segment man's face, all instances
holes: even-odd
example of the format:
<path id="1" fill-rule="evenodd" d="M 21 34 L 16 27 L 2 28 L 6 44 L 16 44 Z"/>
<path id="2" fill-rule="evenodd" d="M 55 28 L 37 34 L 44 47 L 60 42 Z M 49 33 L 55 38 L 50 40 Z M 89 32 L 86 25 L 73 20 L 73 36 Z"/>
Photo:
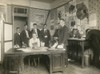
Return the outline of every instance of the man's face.
<path id="1" fill-rule="evenodd" d="M 21 32 L 20 31 L 20 29 L 17 29 L 17 33 Z"/>
<path id="2" fill-rule="evenodd" d="M 44 29 L 48 28 L 46 27 L 48 26 L 44 25 Z"/>
<path id="3" fill-rule="evenodd" d="M 34 38 L 37 38 L 37 35 L 36 34 L 32 34 L 33 39 Z"/>
<path id="4" fill-rule="evenodd" d="M 64 24 L 66 23 L 62 20 L 60 20 L 59 24 L 62 26 L 66 25 Z"/>

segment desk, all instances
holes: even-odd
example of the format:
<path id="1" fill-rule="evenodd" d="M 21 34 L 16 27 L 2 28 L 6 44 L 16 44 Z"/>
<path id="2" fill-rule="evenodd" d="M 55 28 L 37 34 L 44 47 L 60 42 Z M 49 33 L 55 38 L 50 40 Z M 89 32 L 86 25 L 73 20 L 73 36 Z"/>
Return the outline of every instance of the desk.
<path id="1" fill-rule="evenodd" d="M 48 56 L 50 60 L 50 65 L 49 67 L 50 71 L 49 69 L 50 73 L 51 74 L 54 72 L 58 72 L 59 71 L 64 72 L 64 64 L 65 66 L 64 61 L 65 57 L 64 59 L 65 55 L 65 50 L 61 49 L 53 50 L 49 50 L 47 49 L 39 51 L 41 50 L 35 50 L 28 48 L 24 48 L 20 50 L 12 49 L 6 53 L 5 52 L 5 57 L 8 56 L 14 56 L 12 57 L 16 56 L 20 57 L 20 60 L 21 64 L 20 62 L 22 71 L 24 68 L 23 58 L 29 55 L 47 55 Z M 28 50 L 30 51 L 25 51 L 27 50 Z M 23 49 L 24 51 L 22 51 Z M 40 49 L 41 49 L 41 48 L 40 47 Z"/>
<path id="2" fill-rule="evenodd" d="M 81 65 L 83 69 L 84 65 L 84 53 L 85 41 L 87 40 L 83 39 L 73 38 L 69 38 L 71 39 L 68 39 L 68 44 L 72 43 L 73 42 L 78 43 L 81 47 L 80 51 L 81 49 L 82 51 L 82 60 Z"/>

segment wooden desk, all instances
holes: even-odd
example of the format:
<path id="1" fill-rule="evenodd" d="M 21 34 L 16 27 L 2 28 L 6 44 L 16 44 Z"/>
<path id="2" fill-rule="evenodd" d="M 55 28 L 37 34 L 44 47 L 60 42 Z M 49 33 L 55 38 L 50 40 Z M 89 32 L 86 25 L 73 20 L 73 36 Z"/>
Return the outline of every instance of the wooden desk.
<path id="1" fill-rule="evenodd" d="M 87 40 L 83 39 L 73 38 L 69 38 L 71 39 L 68 39 L 68 44 L 73 43 L 71 42 L 75 42 L 79 44 L 80 44 L 81 48 L 80 50 L 82 50 L 82 60 L 81 65 L 83 69 L 84 65 L 84 53 L 85 41 Z"/>
<path id="2" fill-rule="evenodd" d="M 13 55 L 21 57 L 20 58 L 21 65 L 21 69 L 24 70 L 24 65 L 23 58 L 29 55 L 47 55 L 49 57 L 50 61 L 50 67 L 49 65 L 50 69 L 49 67 L 50 71 L 49 69 L 50 73 L 51 74 L 54 72 L 58 72 L 59 71 L 64 72 L 64 64 L 65 66 L 64 61 L 65 57 L 64 59 L 65 55 L 64 57 L 65 52 L 66 51 L 62 49 L 54 50 L 47 50 L 49 49 L 45 50 L 41 51 L 42 50 L 33 50 L 29 48 L 24 48 L 25 51 L 27 49 L 31 51 L 26 51 L 28 52 L 14 49 L 11 50 L 6 53 L 5 52 L 5 57 L 8 56 L 15 56 Z"/>

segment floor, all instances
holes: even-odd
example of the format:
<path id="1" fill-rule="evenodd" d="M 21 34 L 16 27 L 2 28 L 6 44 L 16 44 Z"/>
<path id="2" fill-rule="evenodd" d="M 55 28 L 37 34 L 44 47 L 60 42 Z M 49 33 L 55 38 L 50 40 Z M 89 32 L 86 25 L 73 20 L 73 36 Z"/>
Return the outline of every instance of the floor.
<path id="1" fill-rule="evenodd" d="M 67 68 L 65 68 L 65 70 L 64 74 L 100 74 L 100 69 L 97 68 L 92 66 L 88 67 L 82 68 L 78 65 L 73 64 L 71 63 L 70 62 Z M 24 69 L 20 74 L 49 74 L 48 70 L 42 65 L 38 66 L 40 67 L 34 67 L 30 66 L 32 67 L 27 66 L 25 67 L 25 71 Z M 0 74 L 5 74 L 2 72 L 6 71 L 5 70 L 4 71 L 0 65 Z M 56 74 L 63 74 L 61 73 L 53 73 Z"/>

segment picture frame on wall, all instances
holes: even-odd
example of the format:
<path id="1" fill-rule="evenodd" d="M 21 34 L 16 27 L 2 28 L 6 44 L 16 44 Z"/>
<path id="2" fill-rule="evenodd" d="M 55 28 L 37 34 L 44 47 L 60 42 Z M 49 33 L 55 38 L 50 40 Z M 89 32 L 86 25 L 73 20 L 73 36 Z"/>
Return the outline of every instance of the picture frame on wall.
<path id="1" fill-rule="evenodd" d="M 65 8 L 66 7 L 62 6 L 58 8 L 57 9 L 57 18 L 58 20 L 62 18 L 65 19 Z"/>
<path id="2" fill-rule="evenodd" d="M 41 14 L 35 14 L 34 21 L 35 23 L 36 21 L 37 25 L 43 25 L 41 24 L 45 23 L 45 15 Z"/>

